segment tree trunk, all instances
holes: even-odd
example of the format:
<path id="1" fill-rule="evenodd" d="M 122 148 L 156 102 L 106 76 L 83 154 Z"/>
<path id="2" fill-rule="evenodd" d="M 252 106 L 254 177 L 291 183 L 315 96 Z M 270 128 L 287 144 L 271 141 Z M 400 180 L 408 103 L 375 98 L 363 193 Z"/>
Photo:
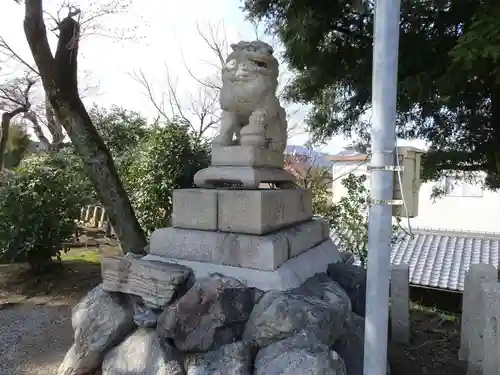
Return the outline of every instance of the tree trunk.
<path id="1" fill-rule="evenodd" d="M 30 111 L 26 113 L 24 117 L 29 120 L 32 124 L 33 126 L 33 130 L 40 143 L 43 145 L 43 150 L 49 150 L 51 144 L 44 134 L 41 126 L 38 120 L 36 113 L 32 111 Z"/>
<path id="2" fill-rule="evenodd" d="M 10 112 L 6 112 L 2 114 L 1 126 L 0 143 L 0 171 L 4 171 L 5 156 L 7 145 L 9 135 L 10 125 L 11 120 L 17 115 L 21 113 L 25 112 L 29 110 L 29 106 L 27 107 L 20 107 Z"/>
<path id="3" fill-rule="evenodd" d="M 52 145 L 53 149 L 58 149 L 64 140 L 64 136 L 61 125 L 56 118 L 49 99 L 46 95 L 45 102 L 45 111 L 47 123 L 47 126 L 52 136 Z"/>
<path id="4" fill-rule="evenodd" d="M 26 0 L 24 26 L 26 37 L 43 82 L 44 88 L 57 120 L 64 127 L 76 150 L 82 158 L 87 173 L 97 192 L 124 251 L 138 253 L 143 252 L 146 242 L 144 233 L 138 222 L 127 194 L 117 173 L 111 154 L 94 126 L 79 96 L 77 81 L 77 58 L 80 26 L 69 14 L 59 25 L 59 40 L 54 58 L 48 44 L 46 28 L 43 19 L 42 0 Z"/>

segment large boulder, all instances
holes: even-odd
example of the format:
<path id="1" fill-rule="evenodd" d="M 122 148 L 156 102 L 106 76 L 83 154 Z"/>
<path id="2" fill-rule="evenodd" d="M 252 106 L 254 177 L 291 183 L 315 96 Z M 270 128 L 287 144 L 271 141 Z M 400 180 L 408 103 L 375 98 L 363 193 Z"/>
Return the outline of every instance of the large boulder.
<path id="1" fill-rule="evenodd" d="M 182 375 L 184 374 L 182 365 L 176 350 L 167 343 L 161 341 L 154 329 L 139 328 L 124 341 L 112 350 L 106 355 L 102 365 L 102 375 Z"/>
<path id="2" fill-rule="evenodd" d="M 254 301 L 259 292 L 252 288 L 248 288 L 238 280 L 218 275 L 214 275 L 199 281 L 182 297 L 164 310 L 158 319 L 157 329 L 161 337 L 172 338 L 177 348 L 183 351 L 207 351 L 240 340 L 244 329 L 244 325 L 247 320 L 254 305 Z"/>
<path id="3" fill-rule="evenodd" d="M 83 375 L 91 372 L 99 367 L 107 351 L 120 342 L 135 328 L 132 309 L 123 296 L 107 292 L 99 285 L 91 291 L 73 308 L 72 321 L 74 332 L 74 343 L 66 355 L 58 371 L 58 375 Z"/>
<path id="4" fill-rule="evenodd" d="M 304 295 L 316 297 L 336 307 L 343 307 L 347 316 L 352 310 L 351 302 L 349 296 L 339 284 L 331 279 L 326 273 L 319 273 L 309 278 L 299 287 L 293 290 L 293 292 Z"/>
<path id="5" fill-rule="evenodd" d="M 338 283 L 344 290 L 350 298 L 353 312 L 362 317 L 365 317 L 366 303 L 366 286 L 367 274 L 365 268 L 351 264 L 345 263 L 333 263 L 328 266 L 327 272 L 329 277 Z"/>
<path id="6" fill-rule="evenodd" d="M 255 375 L 301 375 L 305 374 L 312 375 L 346 375 L 346 369 L 341 357 L 325 345 L 311 332 L 306 331 L 302 331 L 286 339 L 276 342 L 259 351 L 255 360 Z"/>
<path id="7" fill-rule="evenodd" d="M 323 274 L 309 279 L 300 287 L 292 291 L 280 292 L 268 292 L 261 298 L 254 308 L 247 323 L 243 337 L 245 341 L 254 341 L 260 349 L 276 341 L 290 337 L 302 330 L 310 331 L 323 343 L 330 347 L 343 333 L 346 319 L 350 316 L 351 309 L 349 299 L 339 286 Z"/>
<path id="8" fill-rule="evenodd" d="M 186 363 L 187 371 L 187 375 L 252 375 L 252 346 L 248 343 L 244 343 L 240 341 L 231 344 L 225 345 L 213 351 L 209 352 L 202 356 L 197 357 L 193 357 Z"/>

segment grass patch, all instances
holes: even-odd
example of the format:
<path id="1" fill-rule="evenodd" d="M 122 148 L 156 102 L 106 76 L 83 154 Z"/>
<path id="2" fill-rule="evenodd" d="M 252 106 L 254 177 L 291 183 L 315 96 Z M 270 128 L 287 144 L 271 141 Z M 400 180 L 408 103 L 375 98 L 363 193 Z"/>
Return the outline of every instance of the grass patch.
<path id="1" fill-rule="evenodd" d="M 54 262 L 44 274 L 34 274 L 26 263 L 8 264 L 0 264 L 0 306 L 11 301 L 19 301 L 38 296 L 41 300 L 72 299 L 73 304 L 90 290 L 101 282 L 101 258 L 108 256 L 119 256 L 123 255 L 115 239 L 104 238 L 103 234 L 95 230 L 83 229 L 79 241 L 72 244 L 68 252 L 61 254 L 61 261 L 54 257 Z"/>
<path id="2" fill-rule="evenodd" d="M 96 248 L 88 248 L 86 249 L 78 248 L 76 249 L 72 249 L 68 252 L 61 255 L 61 259 L 63 263 L 68 263 L 72 261 L 81 261 L 100 264 L 101 259 L 102 255 L 100 251 Z"/>
<path id="3" fill-rule="evenodd" d="M 8 303 L 10 299 L 18 301 L 22 298 L 43 297 L 50 299 L 72 299 L 76 301 L 101 282 L 101 257 L 106 256 L 121 255 L 120 250 L 115 246 L 103 246 L 71 248 L 67 253 L 61 254 L 61 262 L 54 258 L 54 262 L 48 271 L 41 274 L 34 274 L 25 263 L 0 265 L 0 300 L 4 303 Z"/>
<path id="4" fill-rule="evenodd" d="M 460 315 L 455 313 L 441 310 L 435 306 L 424 306 L 420 304 L 415 303 L 411 303 L 410 307 L 414 314 L 421 314 L 425 315 L 426 314 L 435 317 L 439 318 L 443 322 L 459 322 L 460 318 Z"/>

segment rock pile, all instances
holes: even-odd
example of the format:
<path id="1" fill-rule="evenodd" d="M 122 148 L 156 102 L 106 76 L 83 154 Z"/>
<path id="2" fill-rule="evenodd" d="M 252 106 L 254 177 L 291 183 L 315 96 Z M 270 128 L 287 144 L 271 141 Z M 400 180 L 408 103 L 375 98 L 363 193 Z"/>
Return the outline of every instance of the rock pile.
<path id="1" fill-rule="evenodd" d="M 132 256 L 122 258 L 106 259 L 102 264 L 103 283 L 94 289 L 74 307 L 72 318 L 74 333 L 74 343 L 59 368 L 58 375 L 252 375 L 301 375 L 305 374 L 338 375 L 362 375 L 364 322 L 363 311 L 366 276 L 363 269 L 344 263 L 330 265 L 327 273 L 316 274 L 298 288 L 281 292 L 272 291 L 266 292 L 245 286 L 240 281 L 217 274 L 195 281 L 191 270 L 184 266 L 140 259 Z"/>

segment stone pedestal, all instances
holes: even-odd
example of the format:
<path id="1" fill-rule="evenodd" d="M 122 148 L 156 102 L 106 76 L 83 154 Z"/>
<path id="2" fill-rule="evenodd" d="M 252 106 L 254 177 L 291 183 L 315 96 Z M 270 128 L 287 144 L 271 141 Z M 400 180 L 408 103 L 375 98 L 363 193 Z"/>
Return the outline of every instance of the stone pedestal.
<path id="1" fill-rule="evenodd" d="M 210 231 L 176 228 L 172 227 L 159 229 L 153 232 L 150 238 L 150 247 L 149 254 L 170 258 L 193 261 L 205 262 L 214 264 L 234 266 L 271 271 L 276 269 L 286 261 L 327 240 L 329 236 L 328 225 L 320 220 L 311 220 L 264 235 L 256 235 L 240 233 L 233 233 L 218 231 Z"/>
<path id="2" fill-rule="evenodd" d="M 268 149 L 241 145 L 235 146 L 214 146 L 212 149 L 211 166 L 240 166 L 280 168 L 284 168 L 284 154 L 280 152 Z"/>
<path id="3" fill-rule="evenodd" d="M 173 200 L 173 208 L 172 223 L 174 227 L 187 229 L 214 230 L 225 232 L 255 234 L 265 234 L 312 218 L 312 198 L 310 190 L 298 189 L 267 189 L 247 190 L 213 189 L 183 189 L 174 191 Z"/>
<path id="4" fill-rule="evenodd" d="M 341 262 L 341 254 L 333 243 L 331 239 L 328 239 L 304 252 L 298 256 L 291 258 L 274 270 L 269 270 L 255 269 L 244 267 L 237 267 L 207 262 L 185 260 L 176 258 L 171 258 L 150 254 L 142 258 L 145 260 L 152 260 L 178 264 L 188 267 L 192 269 L 196 279 L 207 277 L 211 275 L 218 274 L 237 279 L 242 282 L 248 287 L 255 287 L 264 291 L 274 290 L 279 291 L 289 290 L 299 286 L 310 277 L 318 273 L 325 272 L 328 264 Z"/>
<path id="5" fill-rule="evenodd" d="M 211 166 L 211 167 L 201 170 L 195 174 L 194 179 L 195 184 L 199 187 L 210 188 L 222 187 L 232 183 L 234 185 L 239 184 L 245 189 L 255 189 L 264 183 L 271 183 L 279 185 L 292 184 L 295 182 L 295 178 L 291 173 L 279 168 L 267 168 L 247 166 Z"/>
<path id="6" fill-rule="evenodd" d="M 243 145 L 235 146 L 214 146 L 212 152 L 212 166 L 197 173 L 194 179 L 198 188 L 175 190 L 173 196 L 172 227 L 157 229 L 150 237 L 149 256 L 159 260 L 187 265 L 193 269 L 196 277 L 214 272 L 229 276 L 241 275 L 249 284 L 266 290 L 296 287 L 306 279 L 318 272 L 325 272 L 328 264 L 340 260 L 340 253 L 329 238 L 329 228 L 326 222 L 313 218 L 311 190 L 296 188 L 293 175 L 283 169 L 284 154 L 274 150 Z M 273 184 L 278 188 L 257 188 L 265 182 Z"/>

